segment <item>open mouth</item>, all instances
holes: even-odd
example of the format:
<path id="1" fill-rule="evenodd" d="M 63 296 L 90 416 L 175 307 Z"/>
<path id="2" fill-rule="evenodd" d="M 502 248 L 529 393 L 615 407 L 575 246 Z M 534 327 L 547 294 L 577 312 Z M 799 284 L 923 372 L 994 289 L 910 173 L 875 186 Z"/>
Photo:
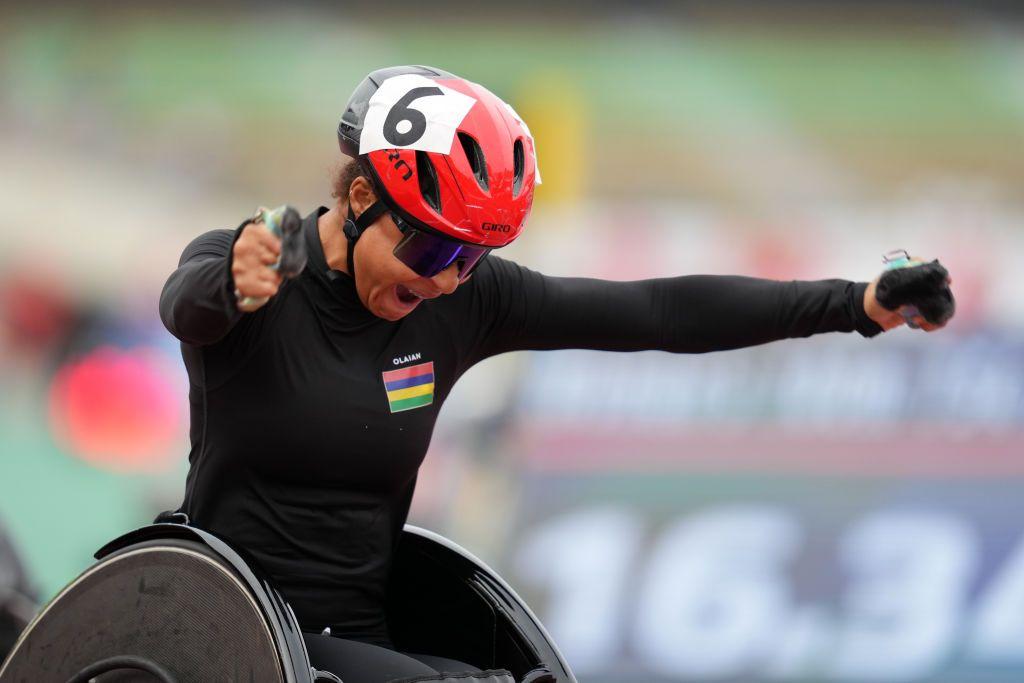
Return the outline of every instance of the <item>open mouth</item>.
<path id="1" fill-rule="evenodd" d="M 403 303 L 410 304 L 424 299 L 399 283 L 396 287 L 396 292 L 397 298 Z"/>

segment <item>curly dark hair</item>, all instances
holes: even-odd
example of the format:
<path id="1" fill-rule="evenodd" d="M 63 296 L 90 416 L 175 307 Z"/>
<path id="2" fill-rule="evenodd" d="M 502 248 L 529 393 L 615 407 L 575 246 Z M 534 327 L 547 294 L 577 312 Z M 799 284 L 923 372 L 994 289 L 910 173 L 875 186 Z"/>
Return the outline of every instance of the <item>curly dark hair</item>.
<path id="1" fill-rule="evenodd" d="M 351 159 L 340 164 L 334 169 L 332 181 L 332 189 L 331 196 L 342 202 L 347 204 L 348 200 L 350 187 L 355 180 L 363 175 L 358 162 L 356 159 Z"/>

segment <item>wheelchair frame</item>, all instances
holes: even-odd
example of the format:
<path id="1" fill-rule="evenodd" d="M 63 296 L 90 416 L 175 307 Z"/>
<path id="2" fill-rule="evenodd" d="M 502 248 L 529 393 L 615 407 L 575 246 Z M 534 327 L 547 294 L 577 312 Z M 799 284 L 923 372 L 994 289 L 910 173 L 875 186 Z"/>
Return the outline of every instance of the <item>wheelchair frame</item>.
<path id="1" fill-rule="evenodd" d="M 535 683 L 576 683 L 576 679 L 543 626 L 508 584 L 474 555 L 439 534 L 407 524 L 401 538 L 394 562 L 393 580 L 389 588 L 388 619 L 398 649 L 433 653 L 469 661 L 483 668 L 506 668 L 518 679 Z M 287 602 L 255 562 L 213 534 L 187 524 L 159 523 L 133 530 L 105 544 L 95 554 L 97 562 L 69 584 L 40 611 L 24 631 L 0 669 L 0 682 L 6 682 L 5 672 L 35 628 L 65 596 L 93 574 L 115 560 L 152 549 L 203 555 L 210 563 L 220 561 L 238 583 L 262 617 L 273 642 L 283 678 L 287 683 L 312 683 L 336 678 L 311 667 L 297 618 Z M 443 610 L 453 605 L 460 610 L 451 626 L 465 641 L 437 628 L 439 604 Z"/>

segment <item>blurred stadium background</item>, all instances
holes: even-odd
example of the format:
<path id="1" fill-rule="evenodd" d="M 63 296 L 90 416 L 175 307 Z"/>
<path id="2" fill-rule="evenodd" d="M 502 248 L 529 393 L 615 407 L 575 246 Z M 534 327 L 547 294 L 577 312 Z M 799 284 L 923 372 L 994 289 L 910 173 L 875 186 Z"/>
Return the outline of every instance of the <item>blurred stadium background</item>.
<path id="1" fill-rule="evenodd" d="M 872 340 L 838 334 L 707 356 L 565 352 L 510 355 L 474 368 L 447 403 L 421 478 L 412 521 L 447 534 L 491 563 L 532 603 L 586 683 L 885 681 L 966 683 L 1024 681 L 1024 300 L 1017 280 L 1024 268 L 1024 25 L 1014 3 L 605 3 L 554 8 L 527 2 L 516 10 L 403 3 L 364 9 L 324 4 L 162 8 L 13 3 L 0 11 L 0 514 L 38 599 L 43 602 L 86 566 L 101 543 L 180 503 L 187 455 L 187 382 L 176 343 L 157 320 L 157 294 L 187 241 L 208 228 L 233 227 L 258 205 L 292 204 L 306 212 L 329 202 L 328 170 L 340 160 L 333 133 L 346 97 L 366 72 L 383 65 L 424 62 L 479 81 L 512 103 L 535 132 L 543 177 L 529 231 L 508 254 L 541 272 L 627 279 L 702 272 L 803 279 L 875 277 L 882 252 L 899 247 L 943 261 L 952 271 L 960 311 L 946 331 L 930 337 L 904 329 Z"/>

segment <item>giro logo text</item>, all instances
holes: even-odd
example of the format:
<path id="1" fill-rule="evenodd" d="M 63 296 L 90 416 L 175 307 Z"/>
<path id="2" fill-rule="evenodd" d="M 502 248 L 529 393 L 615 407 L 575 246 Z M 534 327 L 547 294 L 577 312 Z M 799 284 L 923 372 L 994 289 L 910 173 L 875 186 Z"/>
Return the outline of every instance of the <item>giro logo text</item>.
<path id="1" fill-rule="evenodd" d="M 509 233 L 511 230 L 511 225 L 505 224 L 501 224 L 486 222 L 482 223 L 482 230 L 487 231 L 492 231 L 496 232 Z"/>

